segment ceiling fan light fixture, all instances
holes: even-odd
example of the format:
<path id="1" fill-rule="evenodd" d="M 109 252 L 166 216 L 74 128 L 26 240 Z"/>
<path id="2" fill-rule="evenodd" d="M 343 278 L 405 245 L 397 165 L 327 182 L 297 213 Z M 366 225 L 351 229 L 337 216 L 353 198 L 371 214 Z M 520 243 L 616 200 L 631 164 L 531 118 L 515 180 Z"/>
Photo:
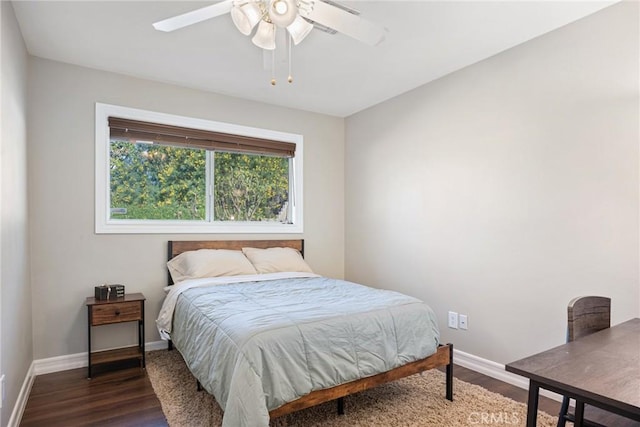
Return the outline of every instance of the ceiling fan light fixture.
<path id="1" fill-rule="evenodd" d="M 311 23 L 306 20 L 299 15 L 295 19 L 291 24 L 287 26 L 287 29 L 292 38 L 295 45 L 297 45 L 311 32 L 314 27 Z"/>
<path id="2" fill-rule="evenodd" d="M 262 11 L 257 3 L 250 1 L 240 5 L 242 6 L 236 5 L 231 9 L 231 14 L 232 20 L 238 30 L 245 35 L 249 35 L 254 28 L 262 18 Z"/>
<path id="3" fill-rule="evenodd" d="M 241 33 L 250 37 L 254 44 L 265 51 L 271 51 L 272 85 L 276 84 L 275 75 L 276 62 L 275 57 L 277 27 L 282 28 L 287 45 L 289 73 L 288 82 L 292 83 L 292 45 L 301 43 L 314 28 L 334 34 L 338 32 L 374 46 L 384 41 L 388 29 L 360 17 L 359 12 L 339 4 L 332 0 L 221 0 L 212 5 L 156 22 L 152 25 L 157 30 L 168 32 L 228 13 L 230 13 L 234 24 Z"/>
<path id="4" fill-rule="evenodd" d="M 274 50 L 276 46 L 275 41 L 275 35 L 276 29 L 275 25 L 269 22 L 262 20 L 258 26 L 258 28 L 252 40 L 255 45 L 263 49 L 268 50 Z"/>
<path id="5" fill-rule="evenodd" d="M 279 27 L 284 28 L 290 25 L 298 15 L 298 9 L 295 0 L 270 0 L 268 11 L 269 17 L 272 23 Z"/>

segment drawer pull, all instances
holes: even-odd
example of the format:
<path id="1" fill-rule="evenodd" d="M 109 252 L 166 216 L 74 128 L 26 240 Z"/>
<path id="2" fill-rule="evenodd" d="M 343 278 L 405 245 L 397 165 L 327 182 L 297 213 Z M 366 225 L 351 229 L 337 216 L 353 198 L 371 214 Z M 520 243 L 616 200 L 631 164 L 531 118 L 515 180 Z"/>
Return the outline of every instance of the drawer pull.
<path id="1" fill-rule="evenodd" d="M 120 315 L 120 311 L 121 310 L 117 309 L 116 308 L 115 315 Z"/>

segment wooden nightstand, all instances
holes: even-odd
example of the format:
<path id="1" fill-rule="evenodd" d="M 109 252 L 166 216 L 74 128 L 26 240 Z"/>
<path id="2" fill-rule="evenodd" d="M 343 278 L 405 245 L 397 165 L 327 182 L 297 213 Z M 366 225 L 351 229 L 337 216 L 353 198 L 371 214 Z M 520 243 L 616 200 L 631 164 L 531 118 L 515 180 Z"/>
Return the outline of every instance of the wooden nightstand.
<path id="1" fill-rule="evenodd" d="M 141 367 L 145 369 L 144 312 L 145 296 L 141 293 L 135 293 L 133 294 L 125 294 L 125 296 L 114 300 L 97 300 L 93 297 L 87 297 L 86 302 L 88 313 L 88 378 L 92 377 L 92 367 L 97 365 L 132 359 L 139 359 Z M 91 338 L 92 327 L 96 326 L 126 322 L 133 322 L 138 321 L 138 345 L 131 346 L 112 350 L 92 352 L 91 347 L 92 343 Z"/>

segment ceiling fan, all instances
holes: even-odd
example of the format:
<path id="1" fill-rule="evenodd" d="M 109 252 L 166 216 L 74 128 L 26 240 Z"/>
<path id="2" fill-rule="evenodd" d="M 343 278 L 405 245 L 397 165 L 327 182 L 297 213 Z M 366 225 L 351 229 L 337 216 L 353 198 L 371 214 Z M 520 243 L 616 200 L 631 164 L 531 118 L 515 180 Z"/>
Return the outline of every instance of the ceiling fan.
<path id="1" fill-rule="evenodd" d="M 217 3 L 153 23 L 155 30 L 169 32 L 229 13 L 237 29 L 243 34 L 249 36 L 257 28 L 252 38 L 253 43 L 264 50 L 273 51 L 276 47 L 276 33 L 278 29 L 285 29 L 289 40 L 289 54 L 291 41 L 297 45 L 309 34 L 314 27 L 330 33 L 339 32 L 375 47 L 385 39 L 387 29 L 380 25 L 359 17 L 359 12 L 329 0 L 224 0 Z M 291 74 L 288 82 L 292 81 Z M 274 78 L 271 85 L 275 85 Z"/>

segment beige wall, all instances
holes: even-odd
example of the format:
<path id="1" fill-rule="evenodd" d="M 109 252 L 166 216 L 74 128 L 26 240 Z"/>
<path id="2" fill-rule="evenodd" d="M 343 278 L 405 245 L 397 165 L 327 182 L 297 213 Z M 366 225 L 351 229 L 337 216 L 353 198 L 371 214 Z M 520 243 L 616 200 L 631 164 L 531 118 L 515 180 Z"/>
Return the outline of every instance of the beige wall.
<path id="1" fill-rule="evenodd" d="M 344 270 L 344 120 L 332 117 L 277 107 L 74 66 L 37 58 L 30 58 L 29 133 L 29 185 L 32 256 L 34 358 L 38 359 L 87 351 L 85 297 L 92 294 L 93 286 L 105 282 L 125 283 L 127 292 L 143 292 L 147 298 L 146 329 L 147 341 L 159 340 L 154 322 L 160 307 L 166 282 L 166 240 L 189 239 L 273 238 L 290 236 L 257 235 L 249 236 L 213 235 L 94 235 L 94 102 L 99 102 L 300 134 L 304 135 L 305 256 L 314 270 L 327 276 L 342 277 Z M 135 343 L 135 328 L 130 325 L 111 325 L 96 331 L 96 347 L 105 348 Z"/>
<path id="2" fill-rule="evenodd" d="M 27 138 L 27 73 L 28 59 L 26 49 L 10 2 L 1 1 L 1 113 L 0 172 L 0 366 L 0 372 L 6 375 L 6 399 L 2 405 L 0 425 L 7 425 L 33 357 L 31 293 L 29 278 L 27 196 L 27 162 L 26 158 Z"/>
<path id="3" fill-rule="evenodd" d="M 563 343 L 565 338 L 566 304 L 572 297 L 584 294 L 611 295 L 614 324 L 639 315 L 639 87 L 638 2 L 627 2 L 612 7 L 348 118 L 346 122 L 346 279 L 399 290 L 428 301 L 437 313 L 444 341 L 452 342 L 461 350 L 502 363 Z M 455 331 L 445 327 L 448 309 L 469 315 L 469 331 Z"/>
<path id="4" fill-rule="evenodd" d="M 29 217 L 31 229 L 31 270 L 33 317 L 28 306 L 28 278 L 8 293 L 5 270 L 5 211 L 3 207 L 2 365 L 16 370 L 22 382 L 25 363 L 15 360 L 19 351 L 36 359 L 86 352 L 86 310 L 83 301 L 97 283 L 124 282 L 129 292 L 140 291 L 147 295 L 147 340 L 158 340 L 154 321 L 164 293 L 166 240 L 248 237 L 225 235 L 94 235 L 94 103 L 101 102 L 302 134 L 305 138 L 305 232 L 307 260 L 317 272 L 379 286 L 390 287 L 429 300 L 440 318 L 444 341 L 452 341 L 461 349 L 501 363 L 564 341 L 565 303 L 576 294 L 593 293 L 613 296 L 614 323 L 639 314 L 638 227 L 638 4 L 621 4 L 346 119 L 346 153 L 344 120 L 167 85 L 30 57 L 28 112 Z M 21 145 L 10 164 L 24 154 L 24 103 L 26 55 L 13 20 L 8 27 L 3 13 L 3 81 L 19 101 L 17 129 L 11 131 Z M 105 326 L 96 338 L 101 349 L 135 341 L 132 327 Z M 447 330 L 446 310 L 469 314 L 469 332 Z M 19 252 L 10 254 L 19 261 L 12 274 L 19 279 L 27 258 L 24 221 L 18 229 Z M 11 190 L 24 209 L 24 188 L 6 185 L 6 158 L 2 158 L 3 195 Z M 13 81 L 5 80 L 5 65 L 10 61 L 9 72 L 16 76 Z M 9 114 L 3 93 L 3 123 Z M 5 40 L 14 40 L 12 50 L 5 50 Z M 29 341 L 33 321 L 33 353 Z M 3 126 L 3 157 L 7 132 Z"/>

